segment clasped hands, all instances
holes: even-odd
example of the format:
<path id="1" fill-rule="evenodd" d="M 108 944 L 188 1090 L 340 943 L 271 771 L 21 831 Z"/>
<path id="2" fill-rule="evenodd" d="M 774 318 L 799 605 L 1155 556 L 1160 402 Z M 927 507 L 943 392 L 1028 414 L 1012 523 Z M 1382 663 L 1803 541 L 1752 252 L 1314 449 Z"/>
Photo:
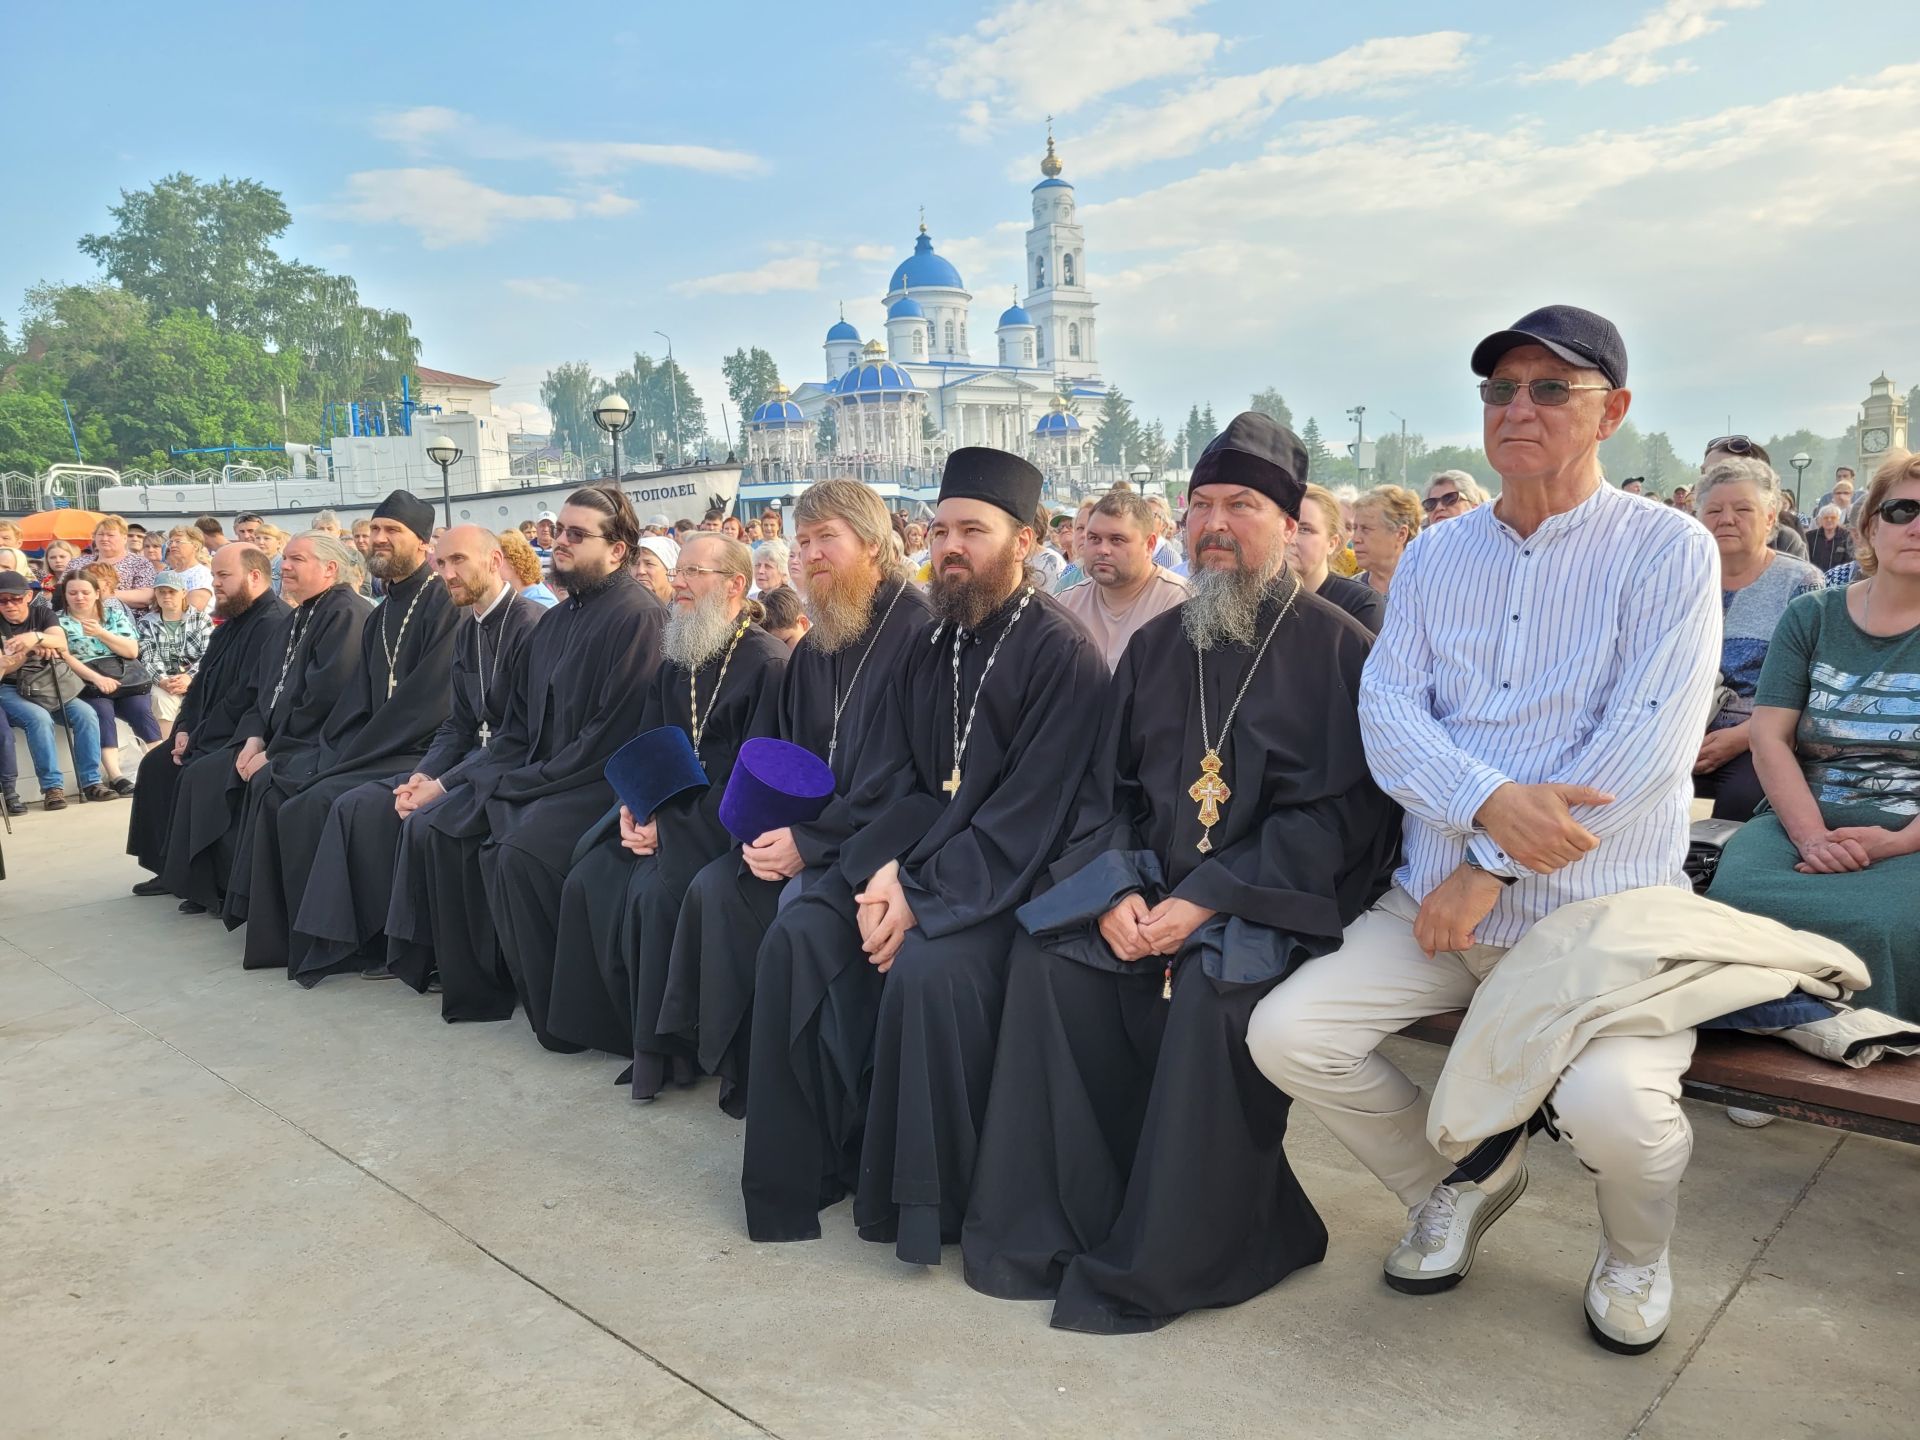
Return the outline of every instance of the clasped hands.
<path id="1" fill-rule="evenodd" d="M 751 843 L 743 846 L 742 856 L 751 873 L 763 881 L 779 881 L 792 878 L 804 868 L 804 863 L 793 840 L 791 828 L 784 827 L 761 834 Z"/>
<path id="2" fill-rule="evenodd" d="M 864 889 L 855 896 L 857 907 L 856 916 L 865 952 L 871 964 L 883 975 L 890 970 L 908 932 L 917 922 L 900 881 L 898 861 L 890 861 L 872 876 Z"/>
<path id="3" fill-rule="evenodd" d="M 656 821 L 651 815 L 645 823 L 637 822 L 628 808 L 623 804 L 620 808 L 619 818 L 621 847 L 641 858 L 657 854 L 659 841 Z"/>
<path id="4" fill-rule="evenodd" d="M 1915 844 L 1909 834 L 1919 822 L 1910 822 L 1907 827 L 1897 830 L 1876 826 L 1851 826 L 1819 831 L 1795 843 L 1800 859 L 1795 866 L 1796 871 L 1805 874 L 1832 874 L 1853 872 L 1868 868 L 1875 862 L 1914 852 Z"/>
<path id="5" fill-rule="evenodd" d="M 1137 892 L 1125 896 L 1101 917 L 1098 928 L 1102 937 L 1117 958 L 1124 962 L 1136 962 L 1150 955 L 1172 956 L 1177 953 L 1192 933 L 1214 916 L 1216 912 L 1178 897 L 1169 897 L 1151 908 Z"/>
<path id="6" fill-rule="evenodd" d="M 416 772 L 394 789 L 395 811 L 403 819 L 447 793 L 441 782 L 420 772 Z"/>
<path id="7" fill-rule="evenodd" d="M 250 781 L 254 774 L 266 766 L 268 761 L 265 743 L 259 737 L 251 737 L 245 742 L 235 758 L 235 772 L 244 781 Z"/>

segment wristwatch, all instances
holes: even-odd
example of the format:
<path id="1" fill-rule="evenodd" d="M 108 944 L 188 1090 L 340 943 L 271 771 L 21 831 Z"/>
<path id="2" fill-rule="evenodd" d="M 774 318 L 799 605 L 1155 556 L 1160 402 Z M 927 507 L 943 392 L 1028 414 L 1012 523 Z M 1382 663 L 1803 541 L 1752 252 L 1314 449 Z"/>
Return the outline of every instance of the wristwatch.
<path id="1" fill-rule="evenodd" d="M 1517 882 L 1519 876 L 1499 875 L 1490 871 L 1479 861 L 1470 848 L 1464 856 L 1464 864 L 1469 868 L 1481 873 L 1489 875 L 1497 880 L 1504 886 L 1511 886 Z"/>

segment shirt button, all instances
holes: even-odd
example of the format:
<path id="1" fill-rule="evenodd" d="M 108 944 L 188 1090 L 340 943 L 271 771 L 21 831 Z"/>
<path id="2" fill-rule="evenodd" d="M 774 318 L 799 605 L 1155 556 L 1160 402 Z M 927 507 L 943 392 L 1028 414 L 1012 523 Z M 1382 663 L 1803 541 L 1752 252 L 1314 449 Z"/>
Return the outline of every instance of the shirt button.
<path id="1" fill-rule="evenodd" d="M 1517 613 L 1511 616 L 1511 620 L 1514 622 L 1518 622 L 1521 617 Z"/>
<path id="2" fill-rule="evenodd" d="M 1527 556 L 1530 557 L 1533 552 L 1530 548 L 1523 550 L 1523 556 Z"/>
<path id="3" fill-rule="evenodd" d="M 1502 682 L 1502 690 L 1510 690 L 1510 682 Z"/>

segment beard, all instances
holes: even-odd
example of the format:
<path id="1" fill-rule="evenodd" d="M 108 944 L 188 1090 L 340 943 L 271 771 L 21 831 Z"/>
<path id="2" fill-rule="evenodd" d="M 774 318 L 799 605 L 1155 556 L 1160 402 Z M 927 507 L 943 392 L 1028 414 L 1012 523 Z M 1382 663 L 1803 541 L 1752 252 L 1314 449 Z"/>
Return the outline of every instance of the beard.
<path id="1" fill-rule="evenodd" d="M 664 656 L 691 672 L 696 671 L 723 648 L 736 624 L 736 617 L 727 614 L 725 592 L 715 592 L 696 599 L 691 607 L 675 606 L 666 623 L 662 643 Z"/>
<path id="2" fill-rule="evenodd" d="M 860 571 L 834 571 L 824 576 L 808 576 L 807 610 L 812 623 L 809 633 L 820 650 L 828 654 L 837 653 L 865 633 L 872 618 L 873 603 L 881 582 L 879 574 L 863 567 Z"/>
<path id="3" fill-rule="evenodd" d="M 1017 554 L 1015 541 L 1010 538 L 1003 550 L 979 569 L 949 572 L 945 563 L 931 579 L 929 587 L 930 607 L 937 618 L 968 630 L 976 630 L 1004 604 L 1024 577 L 1023 566 Z"/>
<path id="4" fill-rule="evenodd" d="M 384 551 L 370 550 L 365 558 L 368 571 L 376 578 L 391 583 L 408 579 L 419 567 L 422 557 L 419 549 L 403 553 L 396 548 Z"/>
<path id="5" fill-rule="evenodd" d="M 248 610 L 257 597 L 251 596 L 242 591 L 233 595 L 217 597 L 214 606 L 215 613 L 222 619 L 229 620 L 237 618 Z"/>
<path id="6" fill-rule="evenodd" d="M 1234 646 L 1251 649 L 1256 639 L 1255 629 L 1259 611 L 1284 567 L 1279 556 L 1259 567 L 1250 567 L 1240 546 L 1231 536 L 1207 535 L 1196 545 L 1185 601 L 1181 607 L 1182 625 L 1195 650 L 1208 651 Z M 1200 564 L 1208 550 L 1222 550 L 1235 556 L 1236 566 L 1230 570 L 1216 570 Z"/>

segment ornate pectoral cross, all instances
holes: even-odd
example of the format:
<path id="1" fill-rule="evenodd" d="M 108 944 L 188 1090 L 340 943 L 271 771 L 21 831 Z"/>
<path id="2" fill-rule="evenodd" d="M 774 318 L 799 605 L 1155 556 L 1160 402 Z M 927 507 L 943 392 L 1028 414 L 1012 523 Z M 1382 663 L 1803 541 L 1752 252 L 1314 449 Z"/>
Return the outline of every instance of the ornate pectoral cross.
<path id="1" fill-rule="evenodd" d="M 1212 848 L 1209 831 L 1220 821 L 1220 804 L 1231 798 L 1231 791 L 1221 777 L 1222 763 L 1217 751 L 1209 749 L 1205 753 L 1201 762 L 1202 775 L 1189 789 L 1189 797 L 1199 803 L 1199 819 L 1203 827 L 1203 834 L 1195 847 L 1202 853 L 1210 852 Z"/>
<path id="2" fill-rule="evenodd" d="M 941 789 L 950 797 L 956 794 L 961 785 L 961 773 L 957 763 L 951 773 L 949 779 L 942 783 Z"/>

